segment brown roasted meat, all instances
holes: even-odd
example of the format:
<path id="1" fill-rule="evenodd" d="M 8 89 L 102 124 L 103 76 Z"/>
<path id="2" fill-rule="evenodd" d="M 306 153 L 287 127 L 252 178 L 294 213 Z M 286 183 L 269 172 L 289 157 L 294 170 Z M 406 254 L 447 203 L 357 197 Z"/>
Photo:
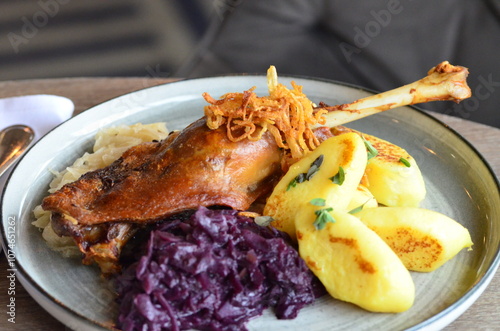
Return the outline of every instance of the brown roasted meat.
<path id="1" fill-rule="evenodd" d="M 162 141 L 141 144 L 126 151 L 121 158 L 105 168 L 87 173 L 78 180 L 66 185 L 43 200 L 42 207 L 52 213 L 52 226 L 57 234 L 73 237 L 83 254 L 85 263 L 97 262 L 105 273 L 113 272 L 122 246 L 135 231 L 138 224 L 154 223 L 171 215 L 200 206 L 223 206 L 245 211 L 258 198 L 271 190 L 281 175 L 281 163 L 282 153 L 269 133 L 256 141 L 246 140 L 235 142 L 228 140 L 225 128 L 209 130 L 203 117 L 181 131 L 170 136 Z"/>
<path id="2" fill-rule="evenodd" d="M 273 182 L 279 178 L 281 171 L 281 153 L 271 136 L 257 141 L 246 140 L 238 142 L 228 141 L 225 129 L 211 130 L 206 126 L 204 117 L 189 126 L 174 138 L 158 142 L 145 143 L 132 148 L 125 152 L 122 157 L 108 167 L 87 173 L 78 180 L 63 187 L 43 200 L 42 207 L 46 210 L 63 214 L 64 218 L 82 225 L 93 225 L 110 222 L 152 223 L 175 213 L 201 206 L 221 205 L 244 211 L 261 195 L 272 188 Z"/>

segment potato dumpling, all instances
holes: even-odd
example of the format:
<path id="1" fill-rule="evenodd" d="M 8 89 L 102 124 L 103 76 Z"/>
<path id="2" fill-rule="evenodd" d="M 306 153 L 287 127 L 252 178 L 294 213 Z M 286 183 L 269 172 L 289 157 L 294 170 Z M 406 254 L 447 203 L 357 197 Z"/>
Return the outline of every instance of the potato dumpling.
<path id="1" fill-rule="evenodd" d="M 366 169 L 367 187 L 377 200 L 378 202 L 387 206 L 412 206 L 417 207 L 425 197 L 426 193 L 426 189 L 422 174 L 414 158 L 409 155 L 404 149 L 386 141 L 370 135 L 363 134 L 364 138 L 378 151 L 377 155 L 369 160 Z"/>
<path id="2" fill-rule="evenodd" d="M 319 230 L 313 225 L 317 216 L 315 212 L 320 207 L 306 206 L 298 213 L 296 221 L 297 235 L 300 255 L 312 271 L 319 279 L 332 297 L 355 304 L 369 311 L 393 313 L 402 312 L 408 309 L 413 305 L 415 294 L 415 287 L 410 274 L 401 261 L 382 239 L 354 216 L 345 212 L 329 211 L 335 222 L 327 223 L 323 229 Z"/>
<path id="3" fill-rule="evenodd" d="M 379 207 L 375 208 L 368 208 L 354 214 L 359 219 L 382 238 L 400 258 L 405 266 L 411 271 L 429 272 L 437 269 L 453 257 L 464 248 L 470 248 L 473 244 L 468 230 L 456 221 L 438 212 L 416 207 Z"/>
<path id="4" fill-rule="evenodd" d="M 264 208 L 263 214 L 273 218 L 272 226 L 289 234 L 292 239 L 296 241 L 295 226 L 295 217 L 298 211 L 312 199 L 319 197 L 324 198 L 328 204 L 339 210 L 346 210 L 363 175 L 367 163 L 366 149 L 360 136 L 354 133 L 348 133 L 324 140 L 316 149 L 290 167 L 288 171 L 276 186 L 268 199 Z M 315 169 L 315 163 L 317 164 L 321 155 L 322 163 Z M 343 173 L 342 184 L 338 181 L 340 173 Z"/>
<path id="5" fill-rule="evenodd" d="M 388 206 L 408 206 L 417 207 L 426 195 L 425 183 L 421 172 L 414 158 L 404 149 L 392 143 L 374 136 L 356 131 L 343 127 L 331 128 L 333 134 L 337 135 L 343 132 L 356 132 L 360 135 L 375 148 L 378 153 L 375 157 L 370 158 L 367 165 L 364 180 L 363 182 L 374 196 L 378 203 Z"/>

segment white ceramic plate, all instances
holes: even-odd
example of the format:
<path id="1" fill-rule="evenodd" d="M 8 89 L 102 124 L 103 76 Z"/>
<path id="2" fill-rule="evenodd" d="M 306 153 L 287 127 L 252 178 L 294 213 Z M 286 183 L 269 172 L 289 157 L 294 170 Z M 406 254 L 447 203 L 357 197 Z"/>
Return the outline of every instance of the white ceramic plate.
<path id="1" fill-rule="evenodd" d="M 484 290 L 492 278 L 499 264 L 500 216 L 499 183 L 483 159 L 464 139 L 433 118 L 414 108 L 404 107 L 351 123 L 351 127 L 393 142 L 407 149 L 419 163 L 427 184 L 428 194 L 423 206 L 450 216 L 468 228 L 475 244 L 473 251 L 463 250 L 451 261 L 433 273 L 412 273 L 416 286 L 416 301 L 412 308 L 402 314 L 379 314 L 366 312 L 352 305 L 337 301 L 325 296 L 312 305 L 303 309 L 296 320 L 278 321 L 270 311 L 247 324 L 250 330 L 366 330 L 439 329 L 450 323 L 468 308 Z M 81 330 L 112 328 L 117 311 L 112 290 L 100 276 L 97 268 L 82 266 L 78 260 L 66 259 L 47 248 L 38 231 L 31 223 L 34 219 L 32 209 L 42 200 L 52 176 L 49 169 L 61 170 L 91 147 L 95 133 L 101 128 L 113 125 L 166 121 L 169 129 L 180 129 L 201 116 L 205 102 L 200 95 L 206 91 L 216 98 L 227 92 L 241 92 L 255 85 L 258 95 L 267 95 L 266 76 L 231 76 L 182 81 L 146 89 L 119 97 L 92 108 L 62 124 L 37 142 L 16 166 L 4 191 L 2 207 L 2 239 L 6 242 L 10 220 L 15 220 L 15 253 L 19 279 L 28 292 L 48 311 L 72 329 Z M 304 87 L 304 91 L 313 102 L 323 101 L 332 105 L 348 102 L 367 96 L 370 92 L 357 88 L 327 81 L 300 78 L 280 77 L 280 81 L 288 85 L 292 79 Z"/>

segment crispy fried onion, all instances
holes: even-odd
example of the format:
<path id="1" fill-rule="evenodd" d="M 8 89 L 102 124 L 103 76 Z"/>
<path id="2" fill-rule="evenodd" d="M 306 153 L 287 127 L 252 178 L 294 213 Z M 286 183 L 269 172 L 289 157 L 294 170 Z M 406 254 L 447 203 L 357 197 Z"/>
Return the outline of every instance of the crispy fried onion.
<path id="1" fill-rule="evenodd" d="M 254 91 L 255 87 L 241 93 L 228 93 L 222 96 L 220 100 L 213 99 L 207 92 L 203 93 L 203 97 L 210 105 L 205 106 L 204 110 L 207 120 L 207 124 L 210 129 L 216 129 L 225 124 L 227 131 L 227 135 L 230 140 L 236 142 L 244 139 L 259 140 L 265 132 L 269 131 L 275 139 L 278 146 L 286 150 L 294 160 L 300 158 L 317 147 L 319 143 L 310 126 L 316 124 L 324 124 L 325 120 L 323 116 L 327 111 L 323 109 L 315 111 L 312 103 L 302 91 L 302 87 L 291 81 L 292 89 L 289 89 L 282 84 L 278 84 L 275 66 L 271 66 L 267 73 L 269 96 L 259 98 Z"/>

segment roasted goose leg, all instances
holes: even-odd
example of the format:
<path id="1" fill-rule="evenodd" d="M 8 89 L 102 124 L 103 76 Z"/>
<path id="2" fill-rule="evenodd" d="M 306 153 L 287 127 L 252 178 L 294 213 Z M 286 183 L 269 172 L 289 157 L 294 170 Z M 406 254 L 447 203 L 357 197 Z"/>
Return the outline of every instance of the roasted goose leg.
<path id="1" fill-rule="evenodd" d="M 229 142 L 225 129 L 209 130 L 203 117 L 182 131 L 162 141 L 141 144 L 126 151 L 121 158 L 105 168 L 87 173 L 78 180 L 63 187 L 43 200 L 42 207 L 52 212 L 51 226 L 58 235 L 72 237 L 84 255 L 83 262 L 88 265 L 95 261 L 105 275 L 119 271 L 118 260 L 122 247 L 141 225 L 158 221 L 174 214 L 201 206 L 225 206 L 244 211 L 259 197 L 272 188 L 281 175 L 281 153 L 270 133 L 256 141 L 245 140 L 238 142 Z"/>
<path id="2" fill-rule="evenodd" d="M 201 206 L 221 205 L 240 210 L 246 210 L 280 176 L 281 162 L 281 153 L 273 139 L 267 136 L 257 141 L 246 140 L 239 142 L 229 142 L 224 128 L 217 130 L 209 130 L 203 117 L 189 126 L 174 138 L 155 143 L 141 144 L 126 151 L 121 158 L 108 167 L 85 174 L 78 181 L 65 185 L 58 191 L 46 197 L 42 203 L 43 209 L 62 214 L 69 222 L 87 225 L 123 221 L 137 223 L 155 222 L 175 213 Z"/>
<path id="3" fill-rule="evenodd" d="M 403 106 L 434 101 L 453 101 L 458 102 L 471 96 L 471 91 L 467 84 L 466 80 L 468 73 L 468 69 L 464 67 L 454 66 L 445 61 L 430 70 L 427 76 L 413 83 L 385 92 L 364 98 L 351 103 L 322 108 L 327 109 L 326 120 L 325 126 L 332 127 L 343 124 L 387 110 Z"/>

